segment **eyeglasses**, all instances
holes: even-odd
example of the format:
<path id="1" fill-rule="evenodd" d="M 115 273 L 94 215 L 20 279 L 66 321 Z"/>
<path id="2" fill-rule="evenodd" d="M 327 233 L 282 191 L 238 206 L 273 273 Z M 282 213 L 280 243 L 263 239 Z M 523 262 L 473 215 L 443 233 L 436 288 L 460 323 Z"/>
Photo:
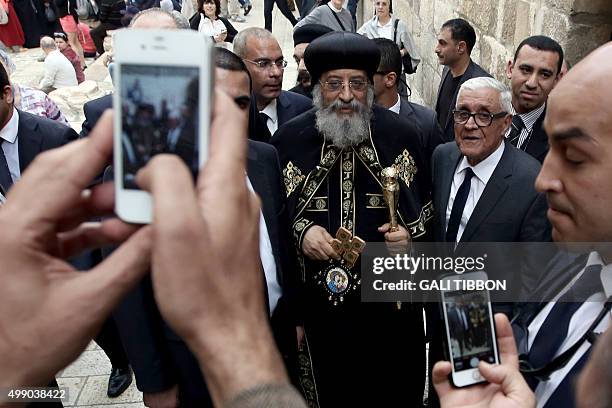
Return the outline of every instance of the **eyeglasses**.
<path id="1" fill-rule="evenodd" d="M 323 87 L 327 90 L 332 92 L 336 92 L 342 89 L 346 84 L 345 82 L 338 80 L 328 80 L 330 81 L 320 82 Z M 351 90 L 360 92 L 365 90 L 367 86 L 367 81 L 359 80 L 352 80 L 348 82 L 348 85 Z"/>
<path id="2" fill-rule="evenodd" d="M 272 69 L 273 66 L 281 70 L 287 67 L 288 62 L 282 58 L 274 61 L 268 59 L 254 60 L 243 59 L 243 60 L 256 65 L 259 69 L 266 70 Z"/>
<path id="3" fill-rule="evenodd" d="M 475 122 L 478 127 L 487 127 L 491 125 L 494 119 L 497 119 L 505 116 L 509 113 L 505 112 L 501 112 L 493 114 L 486 112 L 471 112 L 464 110 L 453 110 L 453 119 L 456 124 L 464 124 L 468 122 L 471 116 L 473 117 Z"/>

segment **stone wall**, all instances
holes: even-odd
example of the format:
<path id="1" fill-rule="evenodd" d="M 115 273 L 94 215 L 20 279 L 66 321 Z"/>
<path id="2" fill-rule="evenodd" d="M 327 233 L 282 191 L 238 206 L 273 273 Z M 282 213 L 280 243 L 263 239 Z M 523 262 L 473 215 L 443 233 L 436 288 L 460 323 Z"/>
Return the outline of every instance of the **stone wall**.
<path id="1" fill-rule="evenodd" d="M 504 73 L 507 62 L 512 58 L 515 47 L 527 36 L 540 34 L 547 35 L 559 41 L 567 55 L 567 60 L 573 65 L 591 51 L 611 38 L 612 30 L 612 0 L 393 0 L 394 14 L 402 19 L 410 28 L 422 57 L 422 61 L 417 71 L 409 80 L 413 92 L 412 100 L 431 106 L 435 104 L 442 68 L 438 63 L 434 50 L 439 29 L 446 20 L 457 17 L 466 18 L 474 27 L 477 34 L 477 42 L 471 57 L 498 79 L 507 82 Z M 364 21 L 373 15 L 373 0 L 362 0 Z"/>

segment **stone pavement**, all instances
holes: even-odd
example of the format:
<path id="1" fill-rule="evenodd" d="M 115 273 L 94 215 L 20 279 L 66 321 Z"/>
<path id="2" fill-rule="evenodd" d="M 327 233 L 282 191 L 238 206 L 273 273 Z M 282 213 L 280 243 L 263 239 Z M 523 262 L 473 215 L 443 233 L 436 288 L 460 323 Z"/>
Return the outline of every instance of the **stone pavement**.
<path id="1" fill-rule="evenodd" d="M 69 388 L 69 400 L 63 403 L 67 407 L 121 407 L 128 408 L 143 407 L 142 394 L 137 389 L 134 381 L 128 390 L 119 397 L 112 400 L 106 396 L 107 383 L 111 365 L 103 350 L 92 342 L 76 361 L 59 373 L 56 378 L 60 386 Z M 63 92 L 57 91 L 50 96 L 58 103 L 74 129 L 79 132 L 83 119 L 82 106 L 85 102 L 110 92 L 112 88 L 108 74 L 100 64 L 94 64 L 85 71 L 87 81 L 80 85 L 78 91 Z M 292 26 L 275 6 L 273 13 L 273 31 L 282 48 L 284 57 L 289 63 L 284 75 L 283 88 L 288 89 L 294 86 L 297 73 L 297 67 L 293 58 Z M 9 54 L 18 68 L 10 79 L 15 83 L 33 86 L 37 85 L 43 74 L 43 63 L 36 60 L 43 53 L 39 48 Z M 246 23 L 232 23 L 239 30 L 252 26 L 264 27 L 263 0 L 252 0 L 253 8 L 247 17 Z"/>

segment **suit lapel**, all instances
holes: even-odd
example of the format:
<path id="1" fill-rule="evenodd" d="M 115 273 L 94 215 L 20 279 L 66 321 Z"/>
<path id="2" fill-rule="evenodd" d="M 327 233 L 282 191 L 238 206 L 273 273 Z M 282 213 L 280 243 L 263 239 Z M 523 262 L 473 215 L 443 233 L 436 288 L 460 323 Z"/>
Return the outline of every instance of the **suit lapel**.
<path id="1" fill-rule="evenodd" d="M 38 124 L 29 117 L 27 113 L 19 111 L 18 134 L 18 145 L 19 157 L 20 171 L 24 172 L 25 170 L 41 150 L 42 139 L 43 135 L 38 130 Z"/>
<path id="2" fill-rule="evenodd" d="M 452 182 L 456 168 L 462 156 L 457 146 L 449 153 L 449 159 L 444 161 L 446 165 L 442 175 L 440 190 L 441 197 L 440 201 L 441 205 L 438 211 L 440 234 L 439 236 L 442 240 L 445 235 L 446 223 L 446 210 L 448 206 Z"/>
<path id="3" fill-rule="evenodd" d="M 545 117 L 546 113 L 546 108 L 534 124 L 532 128 L 532 133 L 525 150 L 528 153 L 533 157 L 538 158 L 542 156 L 546 152 L 548 145 L 547 137 L 545 132 L 543 128 L 543 121 Z"/>
<path id="4" fill-rule="evenodd" d="M 289 110 L 291 106 L 291 102 L 285 93 L 285 91 L 281 91 L 281 93 L 277 99 L 277 109 L 278 127 L 279 127 L 291 118 Z"/>
<path id="5" fill-rule="evenodd" d="M 400 97 L 400 109 L 399 114 L 404 117 L 408 118 L 414 114 L 414 111 L 411 105 L 405 100 Z"/>
<path id="6" fill-rule="evenodd" d="M 259 196 L 262 202 L 261 209 L 266 225 L 276 267 L 276 275 L 278 284 L 283 288 L 283 282 L 281 268 L 280 248 L 278 247 L 278 243 L 275 239 L 277 227 L 277 221 L 273 199 L 273 193 L 271 189 L 271 182 L 269 179 L 269 175 L 264 165 L 263 167 L 258 159 L 258 152 L 250 143 L 248 147 L 247 166 L 247 173 L 254 190 Z"/>
<path id="7" fill-rule="evenodd" d="M 511 177 L 514 160 L 514 153 L 511 146 L 506 144 L 503 154 L 497 166 L 487 184 L 481 196 L 478 201 L 462 235 L 460 242 L 467 242 L 476 231 L 478 227 L 495 207 L 498 202 L 508 187 L 508 183 L 507 178 Z"/>
<path id="8" fill-rule="evenodd" d="M 274 206 L 270 201 L 272 197 L 272 192 L 270 188 L 270 183 L 268 179 L 268 174 L 265 168 L 260 163 L 258 159 L 258 152 L 253 147 L 249 145 L 247 163 L 247 174 L 255 192 L 259 195 L 262 202 L 262 210 L 268 231 L 270 231 L 275 215 L 273 210 Z M 273 248 L 274 252 L 276 253 L 277 249 Z"/>

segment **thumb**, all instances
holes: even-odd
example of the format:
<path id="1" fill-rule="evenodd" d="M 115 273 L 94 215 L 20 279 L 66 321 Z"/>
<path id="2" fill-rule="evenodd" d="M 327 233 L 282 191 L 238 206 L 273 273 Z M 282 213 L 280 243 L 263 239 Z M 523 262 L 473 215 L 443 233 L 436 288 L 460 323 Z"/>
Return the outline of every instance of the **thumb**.
<path id="1" fill-rule="evenodd" d="M 447 361 L 438 361 L 434 366 L 432 372 L 432 382 L 437 393 L 440 398 L 441 398 L 445 395 L 452 390 L 448 377 L 452 370 L 451 363 Z"/>
<path id="2" fill-rule="evenodd" d="M 388 223 L 386 223 L 379 227 L 378 226 L 378 231 L 382 233 L 387 233 L 390 228 L 390 224 Z"/>
<path id="3" fill-rule="evenodd" d="M 524 379 L 518 370 L 508 365 L 492 365 L 485 362 L 481 361 L 479 365 L 479 370 L 481 374 L 488 382 L 500 385 L 504 394 L 508 395 L 517 393 L 522 394 L 530 391 Z"/>

